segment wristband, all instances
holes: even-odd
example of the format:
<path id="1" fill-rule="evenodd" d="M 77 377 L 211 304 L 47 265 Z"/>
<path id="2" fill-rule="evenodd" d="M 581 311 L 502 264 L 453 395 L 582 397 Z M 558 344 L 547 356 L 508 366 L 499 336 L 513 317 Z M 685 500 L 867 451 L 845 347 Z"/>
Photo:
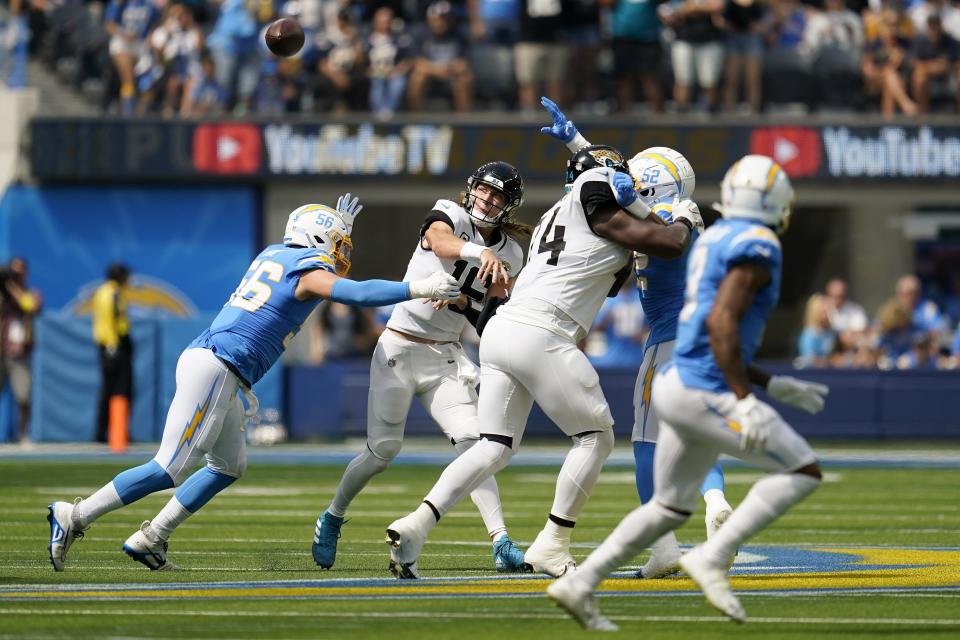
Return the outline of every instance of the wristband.
<path id="1" fill-rule="evenodd" d="M 569 141 L 570 142 L 565 143 L 568 149 L 573 153 L 577 153 L 582 149 L 590 145 L 589 141 L 586 140 L 579 131 L 578 131 L 574 138 Z"/>
<path id="2" fill-rule="evenodd" d="M 647 218 L 650 213 L 650 209 L 641 200 L 637 199 L 629 205 L 622 208 L 633 216 L 641 220 Z"/>
<path id="3" fill-rule="evenodd" d="M 678 218 L 673 222 L 676 223 L 682 223 L 686 225 L 690 233 L 691 231 L 691 234 L 693 230 L 693 226 L 691 222 L 686 218 Z"/>
<path id="4" fill-rule="evenodd" d="M 467 241 L 461 248 L 460 253 L 460 257 L 466 260 L 473 260 L 479 262 L 482 254 L 487 248 L 478 244 Z"/>

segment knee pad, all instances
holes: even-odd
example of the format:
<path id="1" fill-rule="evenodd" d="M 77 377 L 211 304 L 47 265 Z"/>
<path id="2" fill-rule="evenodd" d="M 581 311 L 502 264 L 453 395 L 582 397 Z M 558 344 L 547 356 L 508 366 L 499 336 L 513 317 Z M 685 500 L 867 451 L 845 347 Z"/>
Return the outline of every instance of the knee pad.
<path id="1" fill-rule="evenodd" d="M 479 442 L 479 436 L 474 438 L 466 438 L 454 441 L 452 441 L 453 446 L 458 455 L 461 454 L 469 449 Z"/>
<path id="2" fill-rule="evenodd" d="M 402 441 L 398 439 L 385 439 L 375 442 L 368 440 L 367 447 L 372 456 L 379 461 L 383 462 L 385 466 L 391 462 L 399 453 L 402 447 Z"/>
<path id="3" fill-rule="evenodd" d="M 484 438 L 471 447 L 471 450 L 479 450 L 483 455 L 488 467 L 492 469 L 493 474 L 506 467 L 514 455 L 514 451 L 507 445 Z"/>
<path id="4" fill-rule="evenodd" d="M 595 449 L 596 453 L 605 459 L 609 456 L 613 449 L 614 445 L 614 436 L 613 431 L 608 429 L 603 431 L 593 431 L 580 434 L 573 437 L 575 446 Z"/>

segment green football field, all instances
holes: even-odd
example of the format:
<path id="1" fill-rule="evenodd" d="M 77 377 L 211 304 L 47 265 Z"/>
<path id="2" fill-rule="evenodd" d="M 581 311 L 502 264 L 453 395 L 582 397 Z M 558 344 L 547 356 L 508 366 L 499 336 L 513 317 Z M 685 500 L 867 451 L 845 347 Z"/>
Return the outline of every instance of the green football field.
<path id="1" fill-rule="evenodd" d="M 264 638 L 313 637 L 350 638 L 560 639 L 586 634 L 542 595 L 549 580 L 537 576 L 496 574 L 483 525 L 469 500 L 443 519 L 426 547 L 419 566 L 425 580 L 400 582 L 389 577 L 383 531 L 388 522 L 414 508 L 440 472 L 441 466 L 397 465 L 375 479 L 350 510 L 334 569 L 321 572 L 313 563 L 309 551 L 315 517 L 329 502 L 344 465 L 251 463 L 246 477 L 224 492 L 180 528 L 171 540 L 169 557 L 182 571 L 152 573 L 119 551 L 124 539 L 159 510 L 170 494 L 154 496 L 104 517 L 71 549 L 66 572 L 54 574 L 47 559 L 47 503 L 88 494 L 127 466 L 103 461 L 47 461 L 0 458 L 0 636 L 95 638 L 117 637 Z M 644 559 L 641 555 L 600 588 L 601 609 L 622 627 L 621 634 L 647 638 L 960 638 L 960 472 L 956 466 L 898 468 L 888 461 L 875 466 L 828 464 L 822 489 L 742 549 L 731 578 L 752 620 L 739 627 L 715 614 L 689 580 L 681 576 L 657 581 L 637 581 L 629 576 Z M 511 537 L 525 547 L 542 527 L 551 503 L 557 465 L 512 466 L 498 475 Z M 581 560 L 637 502 L 631 468 L 624 464 L 607 468 L 574 532 L 574 555 Z M 746 468 L 730 466 L 727 490 L 733 504 L 740 500 L 758 474 Z M 704 536 L 702 511 L 677 533 L 682 544 L 699 542 Z"/>

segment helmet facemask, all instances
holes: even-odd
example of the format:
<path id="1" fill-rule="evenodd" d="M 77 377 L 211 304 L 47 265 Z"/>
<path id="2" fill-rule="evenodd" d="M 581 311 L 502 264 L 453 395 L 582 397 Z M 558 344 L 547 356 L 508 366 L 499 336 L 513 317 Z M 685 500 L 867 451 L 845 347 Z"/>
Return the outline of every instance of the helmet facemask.
<path id="1" fill-rule="evenodd" d="M 509 200 L 505 193 L 488 182 L 477 180 L 468 186 L 469 190 L 465 195 L 464 209 L 477 225 L 486 228 L 494 227 L 501 223 L 509 211 L 507 207 Z M 486 212 L 477 210 L 477 203 L 482 203 L 486 208 Z"/>

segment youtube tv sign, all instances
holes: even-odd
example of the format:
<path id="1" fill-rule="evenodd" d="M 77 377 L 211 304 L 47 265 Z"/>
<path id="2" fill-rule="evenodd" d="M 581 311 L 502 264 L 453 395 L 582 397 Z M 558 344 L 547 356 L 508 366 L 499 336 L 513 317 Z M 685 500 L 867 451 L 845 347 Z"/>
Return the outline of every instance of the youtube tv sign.
<path id="1" fill-rule="evenodd" d="M 791 178 L 813 177 L 817 175 L 821 167 L 822 150 L 820 130 L 806 127 L 765 127 L 752 130 L 750 141 L 750 153 L 768 156 L 772 158 L 783 167 Z"/>
<path id="2" fill-rule="evenodd" d="M 260 126 L 253 124 L 231 123 L 229 124 L 202 124 L 195 127 L 193 139 L 193 165 L 197 172 L 226 175 L 246 175 L 259 173 L 262 156 L 262 139 Z"/>

